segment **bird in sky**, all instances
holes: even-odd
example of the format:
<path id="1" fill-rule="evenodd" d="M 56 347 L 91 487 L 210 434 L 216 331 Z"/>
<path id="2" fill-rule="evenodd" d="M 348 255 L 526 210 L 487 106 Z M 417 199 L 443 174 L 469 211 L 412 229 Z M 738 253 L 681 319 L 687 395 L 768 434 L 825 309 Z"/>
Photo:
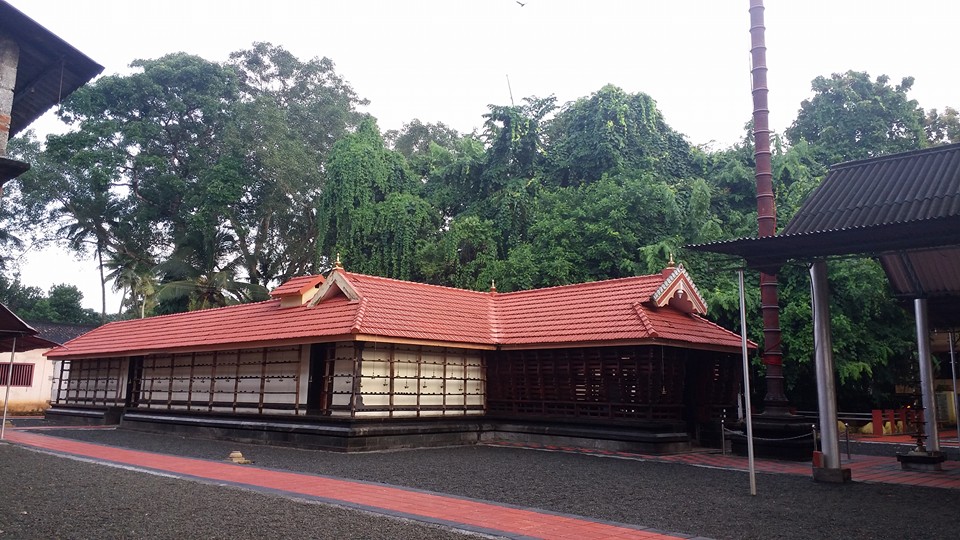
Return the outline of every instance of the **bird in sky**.
<path id="1" fill-rule="evenodd" d="M 526 4 L 521 2 L 518 0 L 516 2 L 520 7 L 524 7 Z"/>

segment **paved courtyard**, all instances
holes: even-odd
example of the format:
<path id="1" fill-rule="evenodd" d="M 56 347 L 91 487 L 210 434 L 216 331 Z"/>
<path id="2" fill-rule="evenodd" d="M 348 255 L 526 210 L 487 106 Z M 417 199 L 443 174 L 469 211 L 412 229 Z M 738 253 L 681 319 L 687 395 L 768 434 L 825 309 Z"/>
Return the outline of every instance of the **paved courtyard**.
<path id="1" fill-rule="evenodd" d="M 0 513 L 0 538 L 167 538 L 202 534 L 214 538 L 402 538 L 447 538 L 465 534 L 518 538 L 948 538 L 960 527 L 955 509 L 960 501 L 960 462 L 948 461 L 942 473 L 904 473 L 892 457 L 856 455 L 848 463 L 856 481 L 843 486 L 812 483 L 809 464 L 758 460 L 758 496 L 749 496 L 745 458 L 707 453 L 661 456 L 600 452 L 569 448 L 463 447 L 357 454 L 345 454 L 155 435 L 112 429 L 40 429 L 29 431 L 17 428 L 6 431 L 8 444 L 0 445 L 0 469 L 5 487 Z M 256 463 L 238 466 L 224 460 L 236 448 Z"/>

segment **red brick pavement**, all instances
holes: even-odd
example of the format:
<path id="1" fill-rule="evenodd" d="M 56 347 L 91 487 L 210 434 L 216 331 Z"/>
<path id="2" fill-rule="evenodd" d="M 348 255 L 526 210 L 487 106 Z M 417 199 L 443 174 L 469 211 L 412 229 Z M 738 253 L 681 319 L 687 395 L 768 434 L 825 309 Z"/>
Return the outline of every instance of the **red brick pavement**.
<path id="1" fill-rule="evenodd" d="M 843 453 L 841 461 L 841 467 L 850 468 L 853 481 L 868 483 L 884 483 L 960 489 L 960 462 L 949 460 L 942 464 L 943 470 L 926 472 L 902 470 L 895 456 L 877 456 L 853 455 L 849 458 Z M 729 454 L 725 455 L 713 453 L 690 453 L 670 455 L 654 455 L 541 445 L 502 443 L 503 446 L 534 448 L 544 450 L 575 452 L 660 462 L 681 463 L 695 466 L 744 471 L 748 471 L 748 461 L 746 457 Z M 772 460 L 766 459 L 755 459 L 755 471 L 761 473 L 812 476 L 811 463 Z"/>

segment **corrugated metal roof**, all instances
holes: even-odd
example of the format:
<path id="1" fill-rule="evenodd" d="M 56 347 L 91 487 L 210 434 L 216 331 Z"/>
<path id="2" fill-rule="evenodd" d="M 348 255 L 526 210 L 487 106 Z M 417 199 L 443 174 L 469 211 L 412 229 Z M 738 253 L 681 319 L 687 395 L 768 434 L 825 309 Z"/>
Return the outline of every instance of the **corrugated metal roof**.
<path id="1" fill-rule="evenodd" d="M 331 287 L 350 286 L 359 298 L 354 300 L 336 290 L 328 291 L 319 303 L 283 308 L 280 299 L 217 309 L 111 323 L 68 342 L 63 348 L 52 351 L 48 356 L 58 358 L 110 357 L 166 351 L 259 346 L 294 341 L 302 342 L 371 337 L 442 344 L 461 344 L 481 347 L 510 346 L 515 347 L 570 346 L 581 343 L 660 341 L 695 347 L 739 351 L 740 337 L 699 316 L 684 313 L 670 306 L 655 309 L 648 305 L 651 295 L 667 277 L 660 274 L 510 293 L 479 292 L 384 278 L 335 270 L 341 274 L 327 277 Z M 281 291 L 299 287 L 305 280 L 297 277 L 290 286 L 282 285 Z"/>
<path id="2" fill-rule="evenodd" d="M 960 144 L 944 146 L 835 165 L 820 185 L 814 190 L 781 233 L 789 235 L 896 224 L 960 216 Z"/>
<path id="3" fill-rule="evenodd" d="M 84 325 L 60 323 L 40 322 L 32 321 L 28 323 L 38 331 L 38 335 L 43 338 L 57 344 L 62 344 L 67 342 L 96 328 L 96 325 Z"/>
<path id="4" fill-rule="evenodd" d="M 20 47 L 20 53 L 11 119 L 10 137 L 14 136 L 53 106 L 82 86 L 102 71 L 103 67 L 5 1 L 0 0 L 0 32 L 17 42 Z"/>
<path id="5" fill-rule="evenodd" d="M 0 303 L 0 337 L 16 336 L 35 335 L 39 332 L 26 323 L 4 305 Z"/>
<path id="6" fill-rule="evenodd" d="M 925 298 L 929 300 L 930 318 L 936 327 L 953 327 L 960 323 L 960 143 L 834 165 L 821 184 L 814 190 L 782 232 L 775 237 L 743 239 L 696 246 L 691 248 L 743 257 L 754 268 L 773 270 L 788 261 L 847 255 L 875 256 L 881 261 L 895 294 L 904 299 Z"/>

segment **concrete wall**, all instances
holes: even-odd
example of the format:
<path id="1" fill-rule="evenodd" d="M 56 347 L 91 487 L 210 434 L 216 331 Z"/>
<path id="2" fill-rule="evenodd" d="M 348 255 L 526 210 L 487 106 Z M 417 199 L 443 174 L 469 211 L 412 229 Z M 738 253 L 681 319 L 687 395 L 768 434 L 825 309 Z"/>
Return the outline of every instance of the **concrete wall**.
<path id="1" fill-rule="evenodd" d="M 13 413 L 36 412 L 44 410 L 50 406 L 51 391 L 55 376 L 54 363 L 42 355 L 49 349 L 35 349 L 35 350 L 14 354 L 14 364 L 33 364 L 33 375 L 32 386 L 27 387 L 11 386 L 10 390 L 8 411 Z M 0 352 L 0 365 L 5 372 L 10 359 L 9 350 L 4 354 Z M 6 392 L 6 387 L 2 386 L 0 390 L 0 403 L 2 403 Z"/>

